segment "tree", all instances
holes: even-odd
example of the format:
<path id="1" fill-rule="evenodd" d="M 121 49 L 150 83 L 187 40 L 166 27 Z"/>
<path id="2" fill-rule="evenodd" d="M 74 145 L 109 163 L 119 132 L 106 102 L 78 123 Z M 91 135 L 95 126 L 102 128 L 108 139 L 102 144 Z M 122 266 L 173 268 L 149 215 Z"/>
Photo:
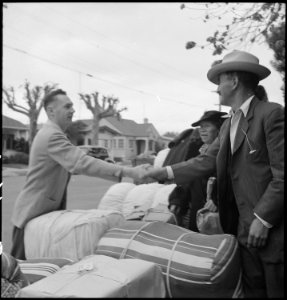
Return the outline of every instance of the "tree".
<path id="1" fill-rule="evenodd" d="M 120 113 L 125 110 L 127 110 L 127 108 L 125 107 L 118 110 L 117 106 L 120 100 L 111 96 L 102 96 L 102 100 L 100 105 L 99 100 L 99 92 L 94 92 L 96 93 L 86 94 L 79 93 L 80 99 L 83 100 L 87 108 L 91 111 L 93 115 L 93 119 L 92 132 L 93 133 L 92 140 L 92 144 L 98 145 L 99 125 L 99 123 L 101 119 L 106 118 L 110 116 L 116 116 L 120 119 Z"/>
<path id="2" fill-rule="evenodd" d="M 198 9 L 202 9 L 204 16 L 201 17 L 204 23 L 218 20 L 218 25 L 212 36 L 206 38 L 207 44 L 198 46 L 196 41 L 190 41 L 186 43 L 186 49 L 192 49 L 196 47 L 203 49 L 210 46 L 213 50 L 213 55 L 221 55 L 224 50 L 228 47 L 240 48 L 254 43 L 259 44 L 266 43 L 274 52 L 274 56 L 275 60 L 272 64 L 285 80 L 285 27 L 286 3 L 226 3 L 194 3 L 187 6 L 183 4 L 179 7 L 182 9 L 190 9 L 198 12 Z M 223 17 L 228 15 L 232 20 Z"/>
<path id="3" fill-rule="evenodd" d="M 15 95 L 15 90 L 13 87 L 7 88 L 2 88 L 3 101 L 9 108 L 15 111 L 25 115 L 29 118 L 29 150 L 33 140 L 37 132 L 37 121 L 41 110 L 43 106 L 42 100 L 45 95 L 51 91 L 56 88 L 57 84 L 48 85 L 50 84 L 44 84 L 44 86 L 38 86 L 30 87 L 30 83 L 26 80 L 24 84 L 24 99 L 28 106 L 28 108 L 24 106 L 17 103 Z"/>
<path id="4" fill-rule="evenodd" d="M 232 17 L 232 21 L 228 24 L 219 25 L 217 29 L 212 36 L 207 37 L 206 41 L 209 42 L 205 45 L 200 45 L 199 47 L 203 48 L 211 45 L 214 49 L 213 55 L 220 55 L 226 48 L 225 46 L 239 42 L 245 44 L 257 42 L 258 43 L 266 42 L 266 38 L 271 29 L 280 23 L 285 22 L 285 3 L 230 3 L 195 3 L 191 6 L 181 5 L 181 9 L 187 8 L 194 10 L 198 9 L 198 5 L 204 5 L 205 9 L 203 9 L 204 14 L 203 21 L 205 23 L 214 20 L 222 21 L 222 17 L 228 14 Z M 197 46 L 197 42 L 191 41 L 186 44 L 187 49 L 193 48 Z"/>
<path id="5" fill-rule="evenodd" d="M 81 142 L 83 139 L 83 135 L 86 131 L 87 127 L 87 124 L 80 120 L 78 120 L 73 122 L 72 122 L 70 126 L 67 128 L 66 132 L 67 136 L 75 146 L 76 145 L 82 144 Z"/>

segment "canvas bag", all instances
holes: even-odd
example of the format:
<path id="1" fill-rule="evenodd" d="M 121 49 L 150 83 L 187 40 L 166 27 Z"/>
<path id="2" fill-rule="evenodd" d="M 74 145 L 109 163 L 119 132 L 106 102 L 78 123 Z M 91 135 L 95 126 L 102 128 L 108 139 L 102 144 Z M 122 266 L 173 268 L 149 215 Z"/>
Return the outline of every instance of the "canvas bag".
<path id="1" fill-rule="evenodd" d="M 199 232 L 205 234 L 222 234 L 224 233 L 220 223 L 219 213 L 217 212 L 213 212 L 209 211 L 209 209 L 205 207 L 203 207 L 197 211 L 196 217 L 196 221 Z M 211 197 L 216 197 L 214 190 L 216 187 L 216 177 L 211 177 L 208 179 L 207 186 L 207 200 L 211 200 L 213 198 Z"/>
<path id="2" fill-rule="evenodd" d="M 207 298 L 221 298 L 242 297 L 241 272 L 240 260 L 238 244 L 235 237 L 227 234 L 215 235 L 206 235 L 191 231 L 178 226 L 161 222 L 126 221 L 123 225 L 110 229 L 106 233 L 100 240 L 96 249 L 96 254 L 107 255 L 116 258 L 135 258 L 157 263 L 161 268 L 165 280 L 168 297 Z"/>

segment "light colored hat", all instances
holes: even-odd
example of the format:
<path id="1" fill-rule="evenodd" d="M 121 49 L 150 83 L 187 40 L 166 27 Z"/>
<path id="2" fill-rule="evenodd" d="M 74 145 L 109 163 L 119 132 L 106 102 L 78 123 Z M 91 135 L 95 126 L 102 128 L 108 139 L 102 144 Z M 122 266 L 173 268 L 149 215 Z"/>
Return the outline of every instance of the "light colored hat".
<path id="1" fill-rule="evenodd" d="M 230 71 L 243 71 L 253 73 L 257 75 L 259 80 L 265 79 L 266 77 L 270 75 L 271 71 L 267 68 L 259 64 L 259 59 L 255 56 L 247 52 L 236 50 L 224 56 L 221 63 L 216 64 L 208 71 L 207 76 L 210 81 L 216 84 L 219 84 L 219 80 L 218 76 L 222 73 Z"/>

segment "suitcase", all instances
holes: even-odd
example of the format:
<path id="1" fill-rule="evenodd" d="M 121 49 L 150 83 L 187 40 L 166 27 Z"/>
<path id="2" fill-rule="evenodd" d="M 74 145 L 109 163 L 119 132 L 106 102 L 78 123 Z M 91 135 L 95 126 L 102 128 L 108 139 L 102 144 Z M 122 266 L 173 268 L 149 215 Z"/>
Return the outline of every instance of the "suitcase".
<path id="1" fill-rule="evenodd" d="M 67 258 L 76 261 L 88 255 L 94 254 L 95 248 L 100 238 L 107 230 L 124 222 L 125 220 L 122 214 L 119 212 L 105 210 L 92 209 L 88 210 L 64 210 L 56 211 L 40 216 L 29 221 L 25 227 L 24 239 L 26 259 L 39 258 Z"/>
<path id="2" fill-rule="evenodd" d="M 130 259 L 118 260 L 107 256 L 97 255 L 91 255 L 72 265 L 66 266 L 56 273 L 37 282 L 23 289 L 19 292 L 18 297 L 27 298 L 58 298 L 62 297 L 75 298 L 145 298 L 164 298 L 166 295 L 163 278 L 159 267 L 153 263 L 136 259 Z"/>
<path id="3" fill-rule="evenodd" d="M 194 232 L 175 225 L 159 222 L 127 221 L 123 225 L 109 230 L 100 240 L 97 246 L 96 254 L 108 255 L 115 258 L 136 258 L 156 263 L 160 266 L 165 279 L 167 293 L 169 297 L 207 298 L 221 298 L 242 297 L 241 273 L 238 244 L 235 237 L 227 234 L 213 235 L 206 235 Z"/>

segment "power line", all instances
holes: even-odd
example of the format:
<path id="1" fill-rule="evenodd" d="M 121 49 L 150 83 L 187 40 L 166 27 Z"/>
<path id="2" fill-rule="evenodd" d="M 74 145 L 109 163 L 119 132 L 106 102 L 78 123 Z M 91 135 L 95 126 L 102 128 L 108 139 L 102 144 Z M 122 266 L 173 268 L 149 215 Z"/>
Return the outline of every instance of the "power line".
<path id="1" fill-rule="evenodd" d="M 35 58 L 40 60 L 57 66 L 79 74 L 82 74 L 88 77 L 101 81 L 114 85 L 116 85 L 129 90 L 143 94 L 144 94 L 155 97 L 160 97 L 160 99 L 164 99 L 164 100 L 193 107 L 206 107 L 201 105 L 188 104 L 188 103 L 172 99 L 167 97 L 163 97 L 153 93 L 136 89 L 127 86 L 108 80 L 99 77 L 92 74 L 82 72 L 73 68 L 68 67 L 62 64 L 57 63 L 47 59 L 31 53 L 27 51 L 14 47 L 4 44 L 3 45 L 3 46 L 10 49 L 21 53 Z"/>
<path id="2" fill-rule="evenodd" d="M 90 41 L 87 41 L 83 40 L 87 43 L 91 45 L 97 49 L 102 49 L 106 51 L 109 51 L 113 55 L 118 57 L 121 59 L 127 60 L 139 66 L 152 71 L 171 78 L 174 80 L 176 80 L 179 82 L 190 85 L 190 82 L 178 79 L 179 78 L 174 78 L 174 76 L 164 73 L 161 72 L 153 68 L 148 67 L 132 59 L 126 57 L 117 53 L 110 49 L 102 46 L 103 45 L 96 44 Z M 54 23 L 50 23 L 45 21 L 37 16 L 26 11 L 18 7 L 17 8 L 17 9 L 23 12 L 25 13 L 23 14 L 30 15 L 35 20 L 40 22 L 43 23 L 51 25 L 64 32 L 66 32 L 70 34 L 70 35 L 77 36 L 71 31 L 66 29 L 60 28 L 56 25 Z"/>

